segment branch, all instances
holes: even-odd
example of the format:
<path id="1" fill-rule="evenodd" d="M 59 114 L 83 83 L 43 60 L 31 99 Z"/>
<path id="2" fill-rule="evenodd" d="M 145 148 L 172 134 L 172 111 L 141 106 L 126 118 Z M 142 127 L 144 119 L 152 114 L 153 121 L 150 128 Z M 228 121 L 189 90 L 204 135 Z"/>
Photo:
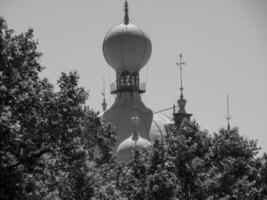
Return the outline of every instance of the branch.
<path id="1" fill-rule="evenodd" d="M 43 154 L 48 153 L 52 153 L 54 152 L 50 149 L 45 149 L 37 153 L 27 157 L 23 159 L 15 164 L 8 167 L 9 170 L 12 170 L 14 168 L 27 162 L 30 160 L 38 158 L 42 156 Z"/>

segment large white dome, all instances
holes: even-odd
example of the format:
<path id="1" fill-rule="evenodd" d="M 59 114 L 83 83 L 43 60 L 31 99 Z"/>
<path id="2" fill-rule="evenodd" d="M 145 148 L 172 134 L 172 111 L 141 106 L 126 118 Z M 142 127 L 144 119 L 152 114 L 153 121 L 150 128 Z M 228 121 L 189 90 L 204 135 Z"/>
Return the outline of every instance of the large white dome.
<path id="1" fill-rule="evenodd" d="M 120 73 L 124 71 L 133 72 L 138 72 L 148 61 L 150 57 L 152 47 L 151 42 L 147 35 L 137 26 L 131 23 L 127 24 L 123 23 L 111 29 L 107 34 L 104 40 L 103 45 L 103 53 L 106 60 L 110 66 L 114 68 L 116 72 Z"/>

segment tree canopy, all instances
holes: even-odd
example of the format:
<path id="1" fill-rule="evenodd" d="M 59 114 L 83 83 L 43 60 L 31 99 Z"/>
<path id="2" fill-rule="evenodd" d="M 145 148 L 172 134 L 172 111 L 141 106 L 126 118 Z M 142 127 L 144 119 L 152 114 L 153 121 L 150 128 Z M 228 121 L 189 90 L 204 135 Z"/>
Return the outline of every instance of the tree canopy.
<path id="1" fill-rule="evenodd" d="M 108 126 L 103 126 L 97 114 L 84 105 L 89 93 L 83 88 L 78 86 L 78 77 L 77 72 L 63 73 L 58 81 L 59 91 L 55 92 L 52 85 L 46 78 L 41 79 L 39 74 L 44 68 L 39 63 L 40 54 L 37 50 L 37 42 L 33 40 L 33 30 L 31 29 L 24 33 L 14 36 L 12 30 L 8 29 L 5 21 L 1 18 L 0 23 L 1 34 L 0 41 L 0 107 L 1 111 L 0 118 L 0 130 L 1 134 L 0 149 L 0 177 L 0 199 L 90 199 L 94 193 L 95 184 L 91 177 L 95 175 L 88 169 L 95 169 L 97 165 L 101 166 L 112 161 L 111 147 L 115 136 Z M 99 153 L 96 158 L 95 154 L 96 146 Z"/>
<path id="2" fill-rule="evenodd" d="M 256 142 L 240 135 L 237 128 L 229 130 L 221 129 L 218 133 L 210 134 L 206 131 L 201 131 L 196 122 L 186 122 L 180 127 L 171 127 L 167 136 L 160 141 L 156 140 L 152 146 L 142 151 L 138 150 L 133 150 L 134 157 L 129 163 L 118 163 L 113 152 L 113 146 L 116 141 L 116 136 L 109 124 L 104 124 L 95 112 L 89 109 L 85 102 L 88 97 L 88 92 L 78 85 L 78 72 L 62 73 L 58 80 L 59 91 L 55 91 L 52 84 L 45 78 L 40 78 L 40 73 L 44 68 L 39 61 L 41 54 L 37 49 L 37 43 L 33 38 L 33 29 L 18 35 L 14 35 L 14 31 L 8 28 L 4 19 L 0 18 L 0 131 L 1 136 L 0 145 L 0 199 L 11 200 L 15 199 L 46 200 L 83 200 L 87 199 L 114 200 L 145 200 L 184 199 L 232 200 L 236 199 L 249 200 L 253 199 L 258 200 L 267 198 L 267 155 L 258 156 L 259 147 Z"/>

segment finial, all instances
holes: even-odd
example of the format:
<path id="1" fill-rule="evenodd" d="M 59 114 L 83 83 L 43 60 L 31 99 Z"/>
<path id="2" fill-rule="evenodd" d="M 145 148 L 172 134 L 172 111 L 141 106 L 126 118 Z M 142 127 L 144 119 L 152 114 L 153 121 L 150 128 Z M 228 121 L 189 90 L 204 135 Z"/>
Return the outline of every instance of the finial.
<path id="1" fill-rule="evenodd" d="M 183 86 L 182 71 L 184 65 L 185 65 L 187 64 L 183 61 L 182 60 L 182 54 L 179 54 L 179 62 L 176 62 L 176 65 L 180 67 L 180 99 L 178 101 L 179 111 L 177 112 L 182 113 L 186 113 L 185 109 L 186 101 L 183 97 L 183 88 L 184 90 Z"/>
<path id="2" fill-rule="evenodd" d="M 131 117 L 131 122 L 133 126 L 135 132 L 136 130 L 137 132 L 138 125 L 139 127 L 140 120 L 138 116 L 136 115 L 135 115 Z"/>
<path id="3" fill-rule="evenodd" d="M 183 61 L 182 60 L 182 55 L 180 52 L 179 58 L 179 62 L 176 62 L 176 65 L 180 67 L 180 91 L 181 95 L 180 93 L 180 98 L 183 99 L 183 91 L 184 87 L 183 89 L 182 73 L 183 66 L 187 64 Z"/>
<path id="4" fill-rule="evenodd" d="M 124 6 L 124 10 L 125 14 L 124 19 L 124 24 L 127 25 L 129 24 L 129 17 L 128 13 L 129 9 L 128 8 L 128 4 L 127 0 L 126 0 Z"/>
<path id="5" fill-rule="evenodd" d="M 104 97 L 102 104 L 102 108 L 104 112 L 105 110 L 106 112 L 107 104 Z"/>
<path id="6" fill-rule="evenodd" d="M 227 93 L 227 114 L 226 118 L 228 123 L 227 125 L 227 129 L 230 130 L 230 120 L 231 118 L 229 110 L 229 96 Z"/>
<path id="7" fill-rule="evenodd" d="M 106 111 L 107 105 L 105 98 L 105 79 L 103 76 L 103 92 L 101 93 L 103 97 L 102 107 L 103 111 Z"/>
<path id="8" fill-rule="evenodd" d="M 133 135 L 132 139 L 136 141 L 137 141 L 139 137 L 138 133 L 137 129 L 138 131 L 138 125 L 139 127 L 140 120 L 137 114 L 137 105 L 132 106 L 134 107 L 134 111 L 132 116 L 131 119 L 131 123 L 133 127 Z"/>
<path id="9" fill-rule="evenodd" d="M 133 126 L 133 131 L 134 129 L 132 139 L 135 141 L 137 141 L 139 137 L 139 135 L 137 131 L 140 121 L 139 117 L 136 115 L 135 115 L 131 117 L 131 123 Z"/>

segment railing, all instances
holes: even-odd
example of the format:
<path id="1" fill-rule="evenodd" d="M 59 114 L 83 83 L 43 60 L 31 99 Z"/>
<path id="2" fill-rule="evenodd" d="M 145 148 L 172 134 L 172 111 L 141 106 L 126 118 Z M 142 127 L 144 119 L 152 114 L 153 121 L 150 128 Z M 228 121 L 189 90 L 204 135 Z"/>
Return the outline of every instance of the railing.
<path id="1" fill-rule="evenodd" d="M 120 91 L 138 91 L 142 93 L 145 92 L 146 87 L 146 83 L 143 82 L 139 83 L 139 88 L 137 90 L 132 86 L 121 86 L 121 88 L 118 87 L 116 83 L 117 82 L 114 82 L 110 84 L 110 91 L 112 94 L 116 93 Z"/>

